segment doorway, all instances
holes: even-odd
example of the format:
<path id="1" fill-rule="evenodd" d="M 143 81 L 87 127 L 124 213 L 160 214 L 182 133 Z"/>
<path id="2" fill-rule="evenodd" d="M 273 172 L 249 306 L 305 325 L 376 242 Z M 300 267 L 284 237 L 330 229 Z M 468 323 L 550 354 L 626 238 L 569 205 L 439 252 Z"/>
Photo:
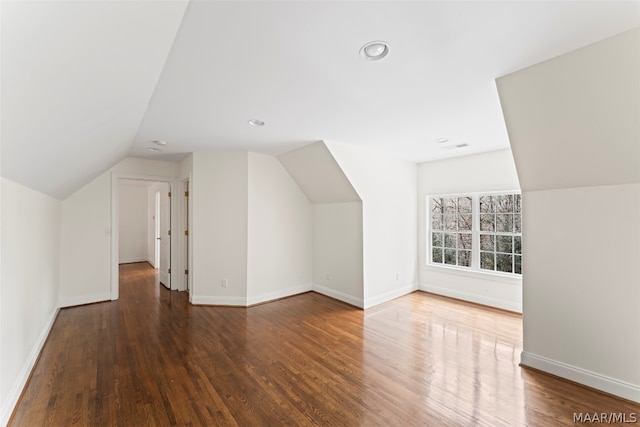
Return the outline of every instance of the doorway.
<path id="1" fill-rule="evenodd" d="M 166 182 L 154 181 L 139 179 L 120 179 L 115 183 L 117 196 L 117 232 L 113 235 L 117 237 L 117 260 L 116 268 L 123 264 L 146 262 L 152 266 L 156 273 L 156 282 L 171 290 L 171 213 L 170 184 Z"/>
<path id="2" fill-rule="evenodd" d="M 188 272 L 188 262 L 190 245 L 188 227 L 189 223 L 188 200 L 188 187 L 189 179 L 176 179 L 172 177 L 114 174 L 111 183 L 111 227 L 105 233 L 111 237 L 111 299 L 116 301 L 119 297 L 119 262 L 121 258 L 120 229 L 122 204 L 128 202 L 120 196 L 120 184 L 124 181 L 134 182 L 138 184 L 147 186 L 147 205 L 138 209 L 145 212 L 147 227 L 146 231 L 148 238 L 145 255 L 137 261 L 142 262 L 146 261 L 158 270 L 158 281 L 170 290 L 185 291 L 187 287 L 192 288 Z M 156 212 L 157 206 L 161 207 L 160 211 Z M 170 192 L 174 193 L 173 197 L 169 197 Z M 156 200 L 158 191 L 160 200 Z M 177 197 L 183 193 L 186 197 Z M 159 254 L 158 260 L 155 254 Z M 156 226 L 156 217 L 158 221 Z"/>

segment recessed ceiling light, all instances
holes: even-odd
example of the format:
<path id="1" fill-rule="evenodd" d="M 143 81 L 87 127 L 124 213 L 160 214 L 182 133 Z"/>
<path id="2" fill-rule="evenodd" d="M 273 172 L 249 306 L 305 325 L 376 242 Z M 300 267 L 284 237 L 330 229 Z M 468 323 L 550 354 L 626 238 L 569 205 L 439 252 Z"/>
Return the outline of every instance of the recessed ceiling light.
<path id="1" fill-rule="evenodd" d="M 161 140 L 154 140 L 150 142 L 158 146 L 163 146 L 163 147 L 168 145 L 169 144 L 165 141 Z"/>
<path id="2" fill-rule="evenodd" d="M 461 144 L 443 146 L 442 148 L 446 150 L 453 150 L 462 148 L 469 147 L 469 144 L 465 143 L 459 143 Z"/>
<path id="3" fill-rule="evenodd" d="M 444 143 L 448 142 L 448 138 L 439 138 L 434 141 L 437 143 Z"/>
<path id="4" fill-rule="evenodd" d="M 148 147 L 147 150 L 153 152 L 158 152 L 163 151 L 159 148 L 155 147 Z"/>
<path id="5" fill-rule="evenodd" d="M 258 119 L 252 119 L 248 121 L 248 124 L 252 126 L 264 126 L 265 124 L 266 123 Z"/>
<path id="6" fill-rule="evenodd" d="M 360 50 L 360 56 L 364 59 L 372 61 L 376 61 L 382 59 L 388 55 L 389 51 L 389 47 L 387 43 L 383 41 L 373 41 L 364 45 Z"/>

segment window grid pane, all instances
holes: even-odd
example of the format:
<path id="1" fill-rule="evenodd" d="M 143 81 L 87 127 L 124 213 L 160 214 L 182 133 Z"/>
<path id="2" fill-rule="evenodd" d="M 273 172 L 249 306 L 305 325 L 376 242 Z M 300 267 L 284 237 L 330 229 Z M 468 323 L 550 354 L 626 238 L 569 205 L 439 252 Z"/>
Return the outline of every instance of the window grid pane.
<path id="1" fill-rule="evenodd" d="M 431 263 L 465 267 L 472 268 L 473 225 L 473 197 L 437 197 L 431 198 L 431 238 Z"/>
<path id="2" fill-rule="evenodd" d="M 431 262 L 518 275 L 522 275 L 522 196 L 518 194 L 481 194 L 472 196 L 447 196 L 430 198 L 431 210 Z M 474 239 L 478 239 L 478 248 L 473 246 Z M 479 212 L 474 213 L 474 199 Z M 474 250 L 477 257 L 477 261 L 473 261 Z M 474 268 L 473 263 L 479 263 Z"/>
<path id="3" fill-rule="evenodd" d="M 481 263 L 480 268 L 484 270 L 489 270 L 507 273 L 521 274 L 522 270 L 521 243 L 521 235 L 522 229 L 521 222 L 522 200 L 520 194 L 504 194 L 500 195 L 486 195 L 480 196 L 481 215 L 480 220 Z"/>

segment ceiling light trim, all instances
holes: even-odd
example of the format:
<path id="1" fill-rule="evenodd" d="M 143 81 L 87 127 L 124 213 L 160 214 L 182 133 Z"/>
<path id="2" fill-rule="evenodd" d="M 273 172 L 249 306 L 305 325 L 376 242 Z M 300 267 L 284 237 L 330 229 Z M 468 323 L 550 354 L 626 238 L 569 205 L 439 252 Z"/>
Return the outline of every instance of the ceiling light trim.
<path id="1" fill-rule="evenodd" d="M 265 122 L 261 120 L 257 119 L 250 119 L 249 121 L 248 119 L 248 124 L 252 126 L 260 127 L 265 125 Z"/>
<path id="2" fill-rule="evenodd" d="M 366 60 L 371 61 L 376 61 L 380 60 L 384 58 L 388 55 L 390 49 L 388 43 L 384 41 L 379 40 L 375 41 L 372 41 L 362 46 L 359 52 L 361 57 Z"/>

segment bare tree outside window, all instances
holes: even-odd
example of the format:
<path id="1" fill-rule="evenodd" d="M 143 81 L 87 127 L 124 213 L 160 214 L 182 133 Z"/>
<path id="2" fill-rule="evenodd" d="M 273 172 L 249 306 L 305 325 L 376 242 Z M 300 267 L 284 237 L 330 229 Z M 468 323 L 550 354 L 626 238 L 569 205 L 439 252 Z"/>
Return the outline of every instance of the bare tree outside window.
<path id="1" fill-rule="evenodd" d="M 429 201 L 430 211 L 430 263 L 439 264 L 522 275 L 522 199 L 520 194 L 512 194 L 479 194 L 475 195 L 430 197 Z"/>
<path id="2" fill-rule="evenodd" d="M 471 197 L 442 197 L 442 198 L 431 198 L 431 263 L 470 267 L 472 260 L 473 205 Z"/>

